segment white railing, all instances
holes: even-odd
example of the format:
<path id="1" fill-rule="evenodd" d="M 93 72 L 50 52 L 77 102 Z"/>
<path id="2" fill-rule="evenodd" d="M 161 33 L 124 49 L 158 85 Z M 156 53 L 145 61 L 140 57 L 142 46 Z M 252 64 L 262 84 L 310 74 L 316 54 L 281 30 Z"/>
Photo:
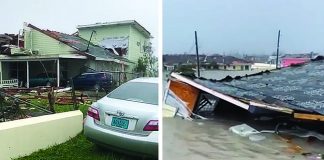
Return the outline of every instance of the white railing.
<path id="1" fill-rule="evenodd" d="M 2 80 L 0 86 L 2 88 L 19 87 L 18 86 L 18 79 L 12 79 L 8 80 Z"/>

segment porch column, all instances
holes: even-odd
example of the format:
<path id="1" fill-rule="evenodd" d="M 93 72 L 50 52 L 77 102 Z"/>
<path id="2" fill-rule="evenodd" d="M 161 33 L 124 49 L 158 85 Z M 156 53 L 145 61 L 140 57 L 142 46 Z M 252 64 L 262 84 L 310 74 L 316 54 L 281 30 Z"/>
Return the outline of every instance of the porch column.
<path id="1" fill-rule="evenodd" d="M 57 87 L 61 86 L 60 85 L 60 62 L 58 58 L 57 60 Z"/>
<path id="2" fill-rule="evenodd" d="M 2 61 L 0 61 L 0 87 L 2 87 L 2 77 L 3 73 L 2 68 Z"/>
<path id="3" fill-rule="evenodd" d="M 26 87 L 29 88 L 29 61 L 25 61 L 28 63 L 26 63 L 27 67 L 27 77 L 26 75 L 27 78 L 26 83 Z"/>

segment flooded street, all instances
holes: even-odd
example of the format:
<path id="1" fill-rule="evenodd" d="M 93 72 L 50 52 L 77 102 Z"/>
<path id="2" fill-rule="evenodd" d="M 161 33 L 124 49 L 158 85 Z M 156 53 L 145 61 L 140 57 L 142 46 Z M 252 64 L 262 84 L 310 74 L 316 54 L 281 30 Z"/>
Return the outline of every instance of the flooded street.
<path id="1" fill-rule="evenodd" d="M 254 159 L 308 159 L 304 156 L 300 154 L 309 152 L 314 153 L 324 153 L 324 144 L 319 142 L 315 143 L 310 143 L 306 142 L 306 139 L 294 138 L 291 142 L 287 142 L 282 138 L 274 134 L 266 133 L 261 134 L 267 138 L 262 141 L 256 142 L 250 141 L 248 137 L 241 137 L 229 131 L 229 127 L 236 124 L 242 124 L 239 122 L 229 121 L 220 119 L 202 120 L 187 121 L 179 118 L 163 118 L 163 159 L 169 159 L 186 160 L 190 159 L 194 160 L 201 159 L 244 159 L 242 160 Z M 303 146 L 300 150 L 297 146 Z"/>
<path id="2" fill-rule="evenodd" d="M 239 114 L 214 114 L 208 114 L 207 120 L 195 119 L 192 121 L 184 120 L 178 117 L 176 118 L 163 118 L 163 159 L 187 160 L 208 159 L 240 159 L 244 160 L 257 159 L 297 159 L 316 159 L 316 156 L 304 156 L 303 153 L 324 153 L 324 143 L 318 140 L 303 138 L 301 138 L 294 136 L 277 135 L 273 133 L 263 133 L 259 134 L 265 137 L 265 139 L 260 141 L 253 141 L 248 138 L 250 137 L 242 137 L 231 132 L 228 128 L 245 123 L 258 130 L 261 128 L 266 128 L 270 130 L 274 130 L 274 126 L 265 126 L 268 124 L 258 121 L 245 120 L 244 117 Z M 235 76 L 239 75 L 242 76 L 246 74 L 256 73 L 256 71 L 250 71 L 246 72 L 238 71 L 204 71 L 200 74 L 205 78 L 218 79 L 222 79 L 228 75 Z"/>
<path id="3" fill-rule="evenodd" d="M 202 70 L 204 71 L 200 71 L 200 76 L 205 78 L 208 79 L 217 79 L 217 80 L 225 78 L 226 76 L 230 76 L 234 78 L 236 76 L 245 76 L 247 73 L 247 75 L 257 73 L 262 71 L 264 70 L 255 70 L 239 71 L 230 71 L 214 70 Z"/>

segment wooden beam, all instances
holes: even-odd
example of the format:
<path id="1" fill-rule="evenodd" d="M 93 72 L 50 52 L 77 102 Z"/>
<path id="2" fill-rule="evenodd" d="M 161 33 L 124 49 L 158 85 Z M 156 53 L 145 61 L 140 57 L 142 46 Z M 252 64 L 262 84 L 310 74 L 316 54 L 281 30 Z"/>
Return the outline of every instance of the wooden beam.
<path id="1" fill-rule="evenodd" d="M 0 87 L 2 87 L 2 81 L 3 77 L 2 74 L 3 76 L 2 65 L 2 61 L 0 61 Z"/>
<path id="2" fill-rule="evenodd" d="M 309 120 L 320 121 L 324 121 L 324 117 L 323 115 L 311 114 L 298 113 L 294 113 L 294 118 L 299 119 Z"/>
<path id="3" fill-rule="evenodd" d="M 270 110 L 277 111 L 277 112 L 281 112 L 289 114 L 292 114 L 293 112 L 293 110 L 288 108 L 283 107 L 275 105 L 276 104 L 269 104 L 258 102 L 251 101 L 248 103 L 252 106 L 263 108 Z"/>
<path id="4" fill-rule="evenodd" d="M 58 58 L 56 62 L 57 62 L 57 79 L 56 77 L 57 81 L 57 87 L 60 87 L 60 61 Z"/>
<path id="5" fill-rule="evenodd" d="M 27 83 L 26 87 L 29 88 L 29 61 L 26 61 L 27 69 L 27 76 L 26 85 Z"/>

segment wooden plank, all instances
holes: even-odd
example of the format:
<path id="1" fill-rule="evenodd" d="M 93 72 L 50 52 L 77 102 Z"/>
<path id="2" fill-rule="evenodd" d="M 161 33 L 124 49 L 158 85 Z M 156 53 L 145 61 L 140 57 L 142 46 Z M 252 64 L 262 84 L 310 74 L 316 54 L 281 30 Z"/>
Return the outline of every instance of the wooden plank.
<path id="1" fill-rule="evenodd" d="M 292 114 L 293 112 L 293 110 L 288 108 L 282 107 L 272 104 L 272 105 L 264 103 L 251 101 L 248 103 L 252 106 L 263 108 L 270 110 L 277 111 L 277 112 L 281 112 L 289 114 Z"/>
<path id="2" fill-rule="evenodd" d="M 187 104 L 188 109 L 192 110 L 190 111 L 192 112 L 195 106 L 197 99 L 198 101 L 199 90 L 192 86 L 187 84 L 180 81 L 174 80 L 170 80 L 169 87 L 170 90 L 175 94 L 183 101 Z"/>
<path id="3" fill-rule="evenodd" d="M 320 121 L 324 121 L 324 116 L 322 115 L 310 114 L 298 113 L 294 113 L 294 118 L 299 119 L 311 120 Z"/>
<path id="4" fill-rule="evenodd" d="M 171 77 L 173 77 L 180 81 L 184 82 L 185 83 L 198 89 L 206 92 L 219 98 L 229 102 L 233 104 L 238 106 L 247 110 L 249 109 L 249 104 L 244 103 L 232 97 L 221 93 L 206 87 L 191 80 L 175 73 L 171 73 Z"/>

